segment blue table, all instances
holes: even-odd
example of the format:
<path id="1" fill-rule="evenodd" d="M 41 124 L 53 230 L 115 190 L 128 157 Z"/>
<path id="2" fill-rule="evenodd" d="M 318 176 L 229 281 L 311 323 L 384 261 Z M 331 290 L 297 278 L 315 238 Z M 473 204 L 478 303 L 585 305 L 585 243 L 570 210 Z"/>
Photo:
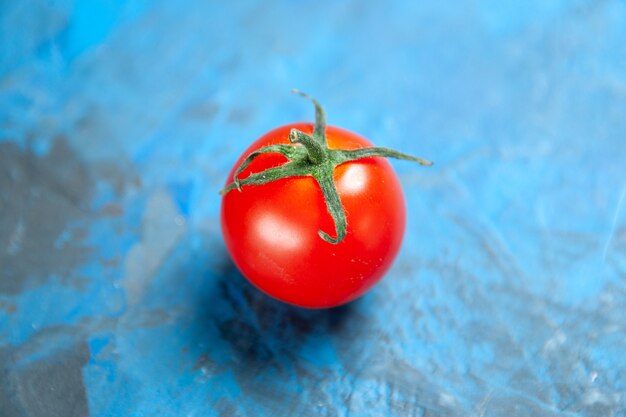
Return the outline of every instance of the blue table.
<path id="1" fill-rule="evenodd" d="M 592 1 L 343 2 L 57 1 L 2 1 L 0 10 L 0 416 L 599 416 L 626 417 L 626 2 L 618 0 Z M 329 123 L 356 131 L 378 144 L 436 160 L 432 170 L 393 161 L 406 193 L 409 226 L 401 252 L 387 277 L 363 298 L 338 310 L 312 311 L 288 307 L 259 293 L 237 272 L 225 251 L 219 225 L 219 189 L 237 156 L 258 136 L 277 125 L 312 118 L 311 106 L 287 92 L 295 87 L 311 93 L 327 107 Z"/>

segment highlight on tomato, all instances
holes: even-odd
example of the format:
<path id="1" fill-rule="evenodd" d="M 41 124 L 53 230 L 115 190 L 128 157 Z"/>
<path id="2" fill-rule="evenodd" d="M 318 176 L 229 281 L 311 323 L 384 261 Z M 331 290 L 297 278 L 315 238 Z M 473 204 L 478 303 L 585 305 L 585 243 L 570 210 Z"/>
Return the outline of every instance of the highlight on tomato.
<path id="1" fill-rule="evenodd" d="M 386 158 L 407 159 L 428 167 L 432 162 L 387 148 L 375 147 L 366 139 L 347 130 L 327 125 L 324 109 L 316 100 L 303 93 L 294 91 L 313 102 L 315 109 L 315 123 L 293 123 L 273 129 L 252 143 L 235 164 L 222 191 L 221 224 L 226 247 L 234 263 L 243 275 L 261 291 L 283 302 L 306 308 L 329 308 L 347 303 L 361 296 L 382 278 L 398 253 L 404 234 L 406 219 L 405 201 L 399 180 Z"/>

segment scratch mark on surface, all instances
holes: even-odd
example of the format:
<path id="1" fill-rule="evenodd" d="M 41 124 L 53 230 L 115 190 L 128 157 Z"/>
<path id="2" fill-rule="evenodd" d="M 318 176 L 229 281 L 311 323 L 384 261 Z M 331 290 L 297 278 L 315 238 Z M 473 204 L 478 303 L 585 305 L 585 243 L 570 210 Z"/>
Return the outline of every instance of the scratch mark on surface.
<path id="1" fill-rule="evenodd" d="M 7 253 L 13 256 L 17 254 L 21 250 L 23 237 L 24 237 L 24 225 L 23 218 L 20 216 L 14 231 L 11 235 L 9 242 L 9 245 L 7 249 Z"/>
<path id="2" fill-rule="evenodd" d="M 176 221 L 178 212 L 169 194 L 163 191 L 158 191 L 150 198 L 142 220 L 142 236 L 140 241 L 130 249 L 125 261 L 125 279 L 124 284 L 128 300 L 131 305 L 136 304 L 141 298 L 148 285 L 164 259 L 175 246 L 185 233 L 185 227 Z"/>
<path id="3" fill-rule="evenodd" d="M 626 197 L 626 185 L 622 189 L 614 214 L 612 222 L 611 229 L 608 236 L 604 247 L 602 260 L 605 264 L 611 244 L 614 238 L 615 233 L 620 213 L 621 213 L 625 197 Z"/>
<path id="4" fill-rule="evenodd" d="M 488 403 L 489 403 L 493 394 L 493 389 L 491 389 L 487 394 L 483 400 L 479 403 L 478 408 L 478 417 L 484 417 L 487 410 Z"/>

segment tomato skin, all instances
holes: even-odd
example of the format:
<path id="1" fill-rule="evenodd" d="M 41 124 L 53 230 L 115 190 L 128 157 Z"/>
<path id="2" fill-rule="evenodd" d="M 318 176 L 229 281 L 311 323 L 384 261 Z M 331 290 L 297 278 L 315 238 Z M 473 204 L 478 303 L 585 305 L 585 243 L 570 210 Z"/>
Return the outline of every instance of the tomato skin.
<path id="1" fill-rule="evenodd" d="M 348 227 L 345 239 L 336 246 L 321 239 L 317 230 L 323 230 L 332 236 L 336 235 L 333 221 L 327 210 L 321 189 L 312 177 L 285 178 L 261 185 L 246 185 L 241 192 L 232 189 L 222 199 L 221 224 L 226 246 L 234 263 L 245 277 L 260 290 L 281 301 L 304 308 L 328 308 L 347 303 L 362 295 L 382 278 L 391 265 L 401 245 L 406 223 L 405 203 L 400 183 L 389 162 L 379 156 L 345 163 L 337 166 L 334 172 L 334 180 L 346 214 Z M 313 123 L 294 123 L 277 128 L 263 135 L 246 150 L 235 164 L 227 179 L 227 184 L 232 181 L 235 170 L 250 153 L 266 145 L 289 142 L 288 135 L 293 127 L 311 135 L 313 131 Z M 373 146 L 370 142 L 357 134 L 328 125 L 326 132 L 329 148 L 346 150 Z M 240 175 L 242 179 L 253 173 L 281 165 L 287 161 L 281 154 L 263 154 L 254 160 Z"/>

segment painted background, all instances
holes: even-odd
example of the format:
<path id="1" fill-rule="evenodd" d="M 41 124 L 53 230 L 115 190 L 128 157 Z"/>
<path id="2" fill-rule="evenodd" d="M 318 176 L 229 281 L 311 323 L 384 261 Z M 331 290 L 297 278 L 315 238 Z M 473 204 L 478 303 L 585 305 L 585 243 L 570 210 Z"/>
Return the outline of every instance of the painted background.
<path id="1" fill-rule="evenodd" d="M 626 3 L 622 1 L 346 1 L 70 1 L 0 1 L 0 417 L 51 416 L 626 416 Z M 376 143 L 436 160 L 432 170 L 393 161 L 407 194 L 408 232 L 395 265 L 382 283 L 360 301 L 333 311 L 304 311 L 272 301 L 251 287 L 233 266 L 225 251 L 218 222 L 219 189 L 236 158 L 251 141 L 276 125 L 313 118 L 310 105 L 287 92 L 295 87 L 311 93 L 327 107 L 329 122 L 363 134 Z"/>

